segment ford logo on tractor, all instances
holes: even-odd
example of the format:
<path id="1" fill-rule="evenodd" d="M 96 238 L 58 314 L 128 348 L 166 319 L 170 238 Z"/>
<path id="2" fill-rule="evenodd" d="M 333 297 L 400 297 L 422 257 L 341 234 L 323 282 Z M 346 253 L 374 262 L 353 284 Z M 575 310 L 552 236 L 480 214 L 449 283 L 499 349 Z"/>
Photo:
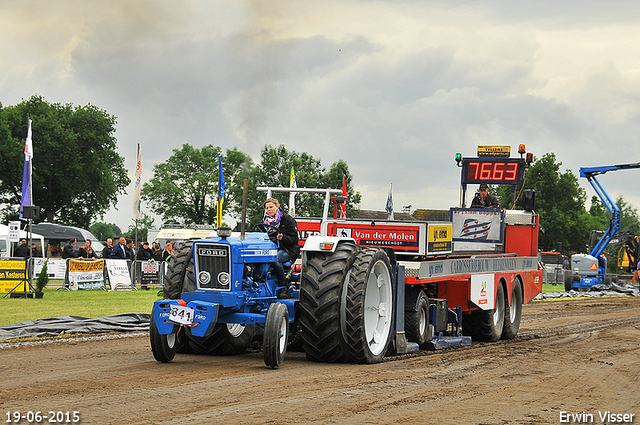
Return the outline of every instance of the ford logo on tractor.
<path id="1" fill-rule="evenodd" d="M 199 247 L 198 251 L 198 255 L 201 256 L 209 256 L 222 257 L 226 257 L 228 251 L 224 249 L 220 249 L 208 248 Z"/>

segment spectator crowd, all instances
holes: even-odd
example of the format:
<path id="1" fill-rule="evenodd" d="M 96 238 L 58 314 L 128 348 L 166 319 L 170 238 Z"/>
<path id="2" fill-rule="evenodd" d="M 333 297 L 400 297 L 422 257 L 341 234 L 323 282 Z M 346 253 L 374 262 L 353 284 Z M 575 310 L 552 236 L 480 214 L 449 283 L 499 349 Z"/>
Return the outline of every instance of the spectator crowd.
<path id="1" fill-rule="evenodd" d="M 157 261 L 164 261 L 168 262 L 172 255 L 176 245 L 176 241 L 168 241 L 163 250 L 160 243 L 154 242 L 150 245 L 148 241 L 140 242 L 137 251 L 134 247 L 135 242 L 130 238 L 120 237 L 115 245 L 112 238 L 107 239 L 105 246 L 102 251 L 98 253 L 93 249 L 91 240 L 87 239 L 84 244 L 76 251 L 74 246 L 78 240 L 75 238 L 70 238 L 64 246 L 62 250 L 62 259 L 79 259 L 90 260 L 99 258 L 108 259 L 115 259 Z M 41 257 L 43 252 L 33 243 L 31 249 L 29 249 L 26 239 L 22 239 L 13 252 L 14 257 L 28 258 L 31 257 Z"/>
<path id="2" fill-rule="evenodd" d="M 155 261 L 169 261 L 177 242 L 169 240 L 162 251 L 160 243 L 154 242 L 150 246 L 148 241 L 141 242 L 137 250 L 134 247 L 135 242 L 130 238 L 120 237 L 116 246 L 111 238 L 107 239 L 105 246 L 99 256 L 91 247 L 91 241 L 87 239 L 82 247 L 76 252 L 73 245 L 77 242 L 76 238 L 71 238 L 65 245 L 62 252 L 62 258 L 65 259 L 69 258 L 88 259 L 88 260 L 97 258 L 110 259 L 140 260 Z M 16 257 L 19 250 L 16 248 Z"/>

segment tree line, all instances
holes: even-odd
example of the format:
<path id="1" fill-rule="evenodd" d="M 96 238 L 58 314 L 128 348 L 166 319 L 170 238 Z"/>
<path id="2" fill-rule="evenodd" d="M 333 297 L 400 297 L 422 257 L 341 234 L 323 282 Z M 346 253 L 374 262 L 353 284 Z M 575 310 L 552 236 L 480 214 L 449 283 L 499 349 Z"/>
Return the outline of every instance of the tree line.
<path id="1" fill-rule="evenodd" d="M 222 157 L 223 173 L 226 184 L 224 207 L 225 214 L 238 220 L 242 214 L 242 200 L 245 177 L 248 183 L 246 217 L 250 227 L 262 221 L 265 192 L 259 193 L 257 187 L 290 187 L 290 170 L 294 170 L 297 187 L 324 188 L 341 188 L 345 177 L 347 189 L 347 211 L 352 217 L 356 212 L 362 196 L 352 186 L 353 179 L 346 162 L 340 160 L 332 164 L 328 170 L 322 166 L 321 161 L 308 154 L 288 150 L 282 145 L 275 147 L 266 144 L 261 150 L 260 160 L 257 164 L 246 154 L 234 148 L 224 151 L 218 146 L 208 145 L 199 149 L 184 143 L 181 149 L 174 149 L 172 155 L 163 163 L 154 165 L 152 179 L 143 184 L 141 197 L 153 212 L 161 216 L 163 221 L 184 224 L 202 224 L 217 225 L 216 220 L 219 172 L 218 156 Z M 296 214 L 300 216 L 321 217 L 324 198 L 314 194 L 298 193 L 295 198 Z M 273 193 L 286 211 L 288 207 L 289 195 L 284 193 Z"/>

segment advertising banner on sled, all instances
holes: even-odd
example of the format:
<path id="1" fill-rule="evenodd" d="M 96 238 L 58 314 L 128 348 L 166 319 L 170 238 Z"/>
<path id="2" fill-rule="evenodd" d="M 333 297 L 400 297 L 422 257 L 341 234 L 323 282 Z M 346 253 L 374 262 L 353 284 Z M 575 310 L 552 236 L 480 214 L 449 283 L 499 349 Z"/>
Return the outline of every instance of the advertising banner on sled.
<path id="1" fill-rule="evenodd" d="M 75 290 L 83 290 L 106 289 L 104 278 L 104 260 L 80 260 L 70 259 L 68 265 L 69 269 L 68 273 L 68 277 L 70 285 L 70 289 Z"/>

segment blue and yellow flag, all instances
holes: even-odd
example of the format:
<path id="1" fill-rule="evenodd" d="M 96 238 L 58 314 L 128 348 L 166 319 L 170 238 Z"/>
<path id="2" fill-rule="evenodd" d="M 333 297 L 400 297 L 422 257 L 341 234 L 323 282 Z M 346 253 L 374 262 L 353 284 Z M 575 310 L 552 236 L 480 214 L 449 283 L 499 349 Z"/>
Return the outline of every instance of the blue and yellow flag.
<path id="1" fill-rule="evenodd" d="M 226 186 L 223 172 L 222 161 L 221 156 L 219 156 L 219 183 L 217 205 L 217 221 L 216 223 L 217 227 L 220 227 L 222 223 L 222 210 L 224 199 Z"/>

